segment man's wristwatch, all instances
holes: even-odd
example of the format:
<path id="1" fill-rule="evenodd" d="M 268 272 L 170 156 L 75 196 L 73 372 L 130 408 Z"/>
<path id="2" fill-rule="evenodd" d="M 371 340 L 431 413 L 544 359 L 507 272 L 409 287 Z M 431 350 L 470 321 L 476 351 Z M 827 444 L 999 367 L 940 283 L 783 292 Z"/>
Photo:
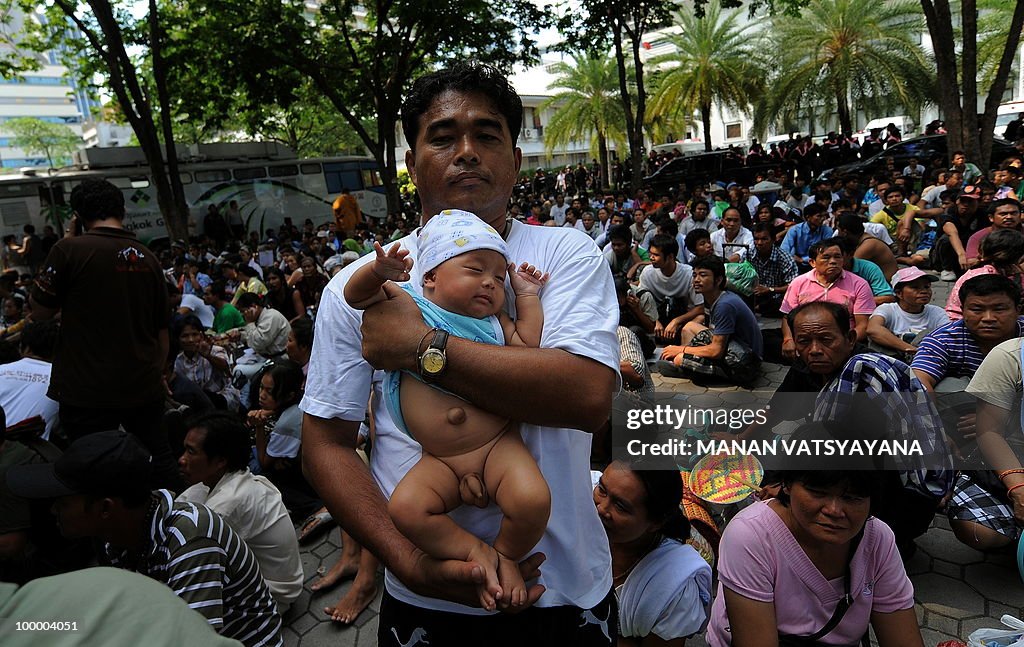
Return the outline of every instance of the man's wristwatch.
<path id="1" fill-rule="evenodd" d="M 419 373 L 426 380 L 436 379 L 443 373 L 447 365 L 447 361 L 445 351 L 449 335 L 446 331 L 438 328 L 434 328 L 434 335 L 432 340 L 427 349 L 418 355 Z"/>

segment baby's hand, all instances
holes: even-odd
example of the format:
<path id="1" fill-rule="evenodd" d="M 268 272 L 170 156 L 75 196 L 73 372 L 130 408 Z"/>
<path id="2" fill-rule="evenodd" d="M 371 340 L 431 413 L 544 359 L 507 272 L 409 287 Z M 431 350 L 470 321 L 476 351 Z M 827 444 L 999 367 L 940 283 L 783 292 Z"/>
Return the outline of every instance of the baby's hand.
<path id="1" fill-rule="evenodd" d="M 379 242 L 375 242 L 374 247 L 376 258 L 372 266 L 372 270 L 377 277 L 385 281 L 390 280 L 398 282 L 408 281 L 410 277 L 409 271 L 413 268 L 413 261 L 409 256 L 409 250 L 403 248 L 397 242 L 386 253 Z"/>
<path id="2" fill-rule="evenodd" d="M 524 262 L 518 268 L 513 264 L 508 265 L 508 271 L 510 278 L 510 282 L 514 292 L 517 296 L 524 295 L 537 295 L 549 278 L 549 273 L 543 273 L 532 265 Z"/>

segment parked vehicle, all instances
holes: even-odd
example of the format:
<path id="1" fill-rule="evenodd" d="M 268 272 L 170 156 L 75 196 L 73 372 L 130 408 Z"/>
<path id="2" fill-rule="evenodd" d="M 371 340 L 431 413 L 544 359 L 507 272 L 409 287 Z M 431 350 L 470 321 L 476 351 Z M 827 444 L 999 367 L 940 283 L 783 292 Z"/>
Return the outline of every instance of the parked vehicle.
<path id="1" fill-rule="evenodd" d="M 858 174 L 867 176 L 884 172 L 887 166 L 887 158 L 892 158 L 894 168 L 902 170 L 911 158 L 915 158 L 925 166 L 936 157 L 941 158 L 948 166 L 949 156 L 947 150 L 947 142 L 945 134 L 920 137 L 898 143 L 870 158 L 828 169 L 820 174 L 818 178 L 827 180 L 837 175 Z M 998 138 L 993 141 L 992 158 L 992 167 L 997 166 L 1004 158 L 1017 153 L 1013 145 L 1006 141 Z"/>
<path id="2" fill-rule="evenodd" d="M 732 181 L 749 186 L 754 183 L 758 174 L 763 174 L 778 165 L 768 163 L 751 166 L 746 166 L 743 160 L 732 151 L 723 150 L 706 153 L 683 156 L 670 161 L 644 179 L 644 185 L 658 194 L 673 192 L 682 183 L 692 186 L 699 184 L 706 184 L 717 180 Z"/>

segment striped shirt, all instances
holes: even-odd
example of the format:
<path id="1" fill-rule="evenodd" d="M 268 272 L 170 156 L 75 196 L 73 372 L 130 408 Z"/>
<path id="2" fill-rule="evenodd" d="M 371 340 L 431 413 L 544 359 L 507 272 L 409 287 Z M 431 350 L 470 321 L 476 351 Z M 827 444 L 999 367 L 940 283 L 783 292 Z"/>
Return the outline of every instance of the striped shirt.
<path id="1" fill-rule="evenodd" d="M 937 382 L 948 377 L 972 377 L 984 359 L 984 354 L 971 334 L 967 330 L 963 320 L 955 320 L 934 330 L 923 339 L 919 345 L 911 365 L 913 369 L 921 371 L 933 377 Z M 1024 317 L 1019 317 L 1017 324 L 1017 337 L 1024 336 Z"/>
<path id="2" fill-rule="evenodd" d="M 224 636 L 235 639 L 248 647 L 277 647 L 282 645 L 280 615 L 252 552 L 224 520 L 206 506 L 183 502 L 175 503 L 170 492 L 158 489 L 154 494 L 157 503 L 151 517 L 147 518 L 148 545 L 141 556 L 117 550 L 107 544 L 105 550 L 112 565 L 144 574 L 166 584 L 194 610 L 203 615 L 214 629 Z"/>
<path id="3" fill-rule="evenodd" d="M 623 388 L 630 391 L 643 394 L 653 393 L 655 389 L 645 357 L 638 338 L 634 332 L 628 328 L 619 325 L 616 330 L 620 348 L 620 357 L 622 362 L 629 362 L 633 368 L 645 380 L 642 387 L 632 387 L 623 380 Z"/>

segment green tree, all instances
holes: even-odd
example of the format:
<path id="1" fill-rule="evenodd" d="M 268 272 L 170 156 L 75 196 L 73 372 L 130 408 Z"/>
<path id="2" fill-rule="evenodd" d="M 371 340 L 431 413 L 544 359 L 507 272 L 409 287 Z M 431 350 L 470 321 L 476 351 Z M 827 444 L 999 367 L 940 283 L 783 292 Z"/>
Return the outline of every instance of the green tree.
<path id="1" fill-rule="evenodd" d="M 3 127 L 14 135 L 11 143 L 13 147 L 22 149 L 30 154 L 43 154 L 47 159 L 49 167 L 55 167 L 55 162 L 69 162 L 71 153 L 83 146 L 83 139 L 66 125 L 51 123 L 35 118 L 24 117 L 8 120 Z"/>
<path id="2" fill-rule="evenodd" d="M 205 101 L 191 104 L 188 111 L 212 121 L 227 118 L 238 105 L 222 98 L 239 96 L 256 112 L 271 105 L 286 109 L 302 99 L 298 90 L 308 82 L 344 121 L 379 164 L 391 212 L 400 207 L 395 154 L 400 109 L 404 92 L 413 79 L 445 60 L 472 58 L 496 64 L 507 71 L 514 63 L 532 60 L 537 56 L 531 33 L 546 24 L 545 13 L 529 0 L 458 0 L 440 3 L 424 3 L 417 0 L 383 0 L 368 3 L 355 0 L 341 0 L 319 3 L 315 11 L 307 12 L 304 4 L 273 0 L 196 0 L 180 7 L 177 22 L 181 36 L 176 42 L 175 60 L 176 88 L 183 94 L 205 94 Z"/>
<path id="3" fill-rule="evenodd" d="M 931 60 L 917 42 L 924 25 L 920 11 L 912 0 L 812 0 L 798 19 L 777 16 L 772 21 L 770 32 L 771 69 L 776 70 L 768 80 L 768 92 L 755 111 L 754 131 L 764 134 L 769 124 L 791 121 L 799 108 L 815 112 L 823 121 L 835 111 L 841 131 L 852 132 L 857 108 L 884 114 L 898 105 L 914 115 L 932 95 L 934 86 Z"/>
<path id="4" fill-rule="evenodd" d="M 580 0 L 579 5 L 570 7 L 559 20 L 559 28 L 565 36 L 563 49 L 582 46 L 595 55 L 612 50 L 615 57 L 619 79 L 619 91 L 624 113 L 630 152 L 631 186 L 637 189 L 642 183 L 643 169 L 644 129 L 647 124 L 647 93 L 645 83 L 645 66 L 640 54 L 644 35 L 649 31 L 667 24 L 671 9 L 677 4 L 672 0 Z"/>
<path id="5" fill-rule="evenodd" d="M 549 154 L 557 147 L 582 140 L 590 141 L 590 154 L 600 160 L 602 172 L 602 186 L 608 186 L 608 145 L 610 141 L 624 148 L 626 141 L 622 104 L 618 92 L 618 77 L 616 61 L 606 55 L 600 56 L 572 54 L 572 63 L 558 62 L 549 70 L 559 78 L 548 88 L 562 90 L 541 105 L 541 109 L 553 108 L 556 112 L 544 131 L 545 146 Z"/>
<path id="6" fill-rule="evenodd" d="M 675 20 L 683 32 L 666 36 L 677 51 L 650 59 L 649 65 L 663 67 L 657 75 L 650 109 L 652 114 L 685 119 L 696 111 L 700 112 L 706 151 L 712 150 L 711 129 L 711 111 L 713 103 L 749 114 L 751 105 L 759 99 L 764 89 L 764 74 L 757 62 L 755 38 L 751 33 L 752 22 L 740 27 L 737 19 L 741 10 L 722 15 L 720 4 L 712 3 L 707 7 L 705 15 L 699 18 L 689 12 L 679 12 Z"/>
<path id="7" fill-rule="evenodd" d="M 167 82 L 168 68 L 164 52 L 168 37 L 156 0 L 148 0 L 146 13 L 138 18 L 133 13 L 142 5 L 114 0 L 90 0 L 80 3 L 74 0 L 54 0 L 41 9 L 38 0 L 0 0 L 0 14 L 19 10 L 26 16 L 42 11 L 45 19 L 24 21 L 22 32 L 17 35 L 18 51 L 59 52 L 65 65 L 75 72 L 82 87 L 89 87 L 95 74 L 100 74 L 134 132 L 148 163 L 159 206 L 171 238 L 187 238 L 189 210 L 177 166 L 170 108 L 170 92 Z M 0 56 L 7 65 L 18 65 L 22 69 L 32 69 L 17 54 L 5 50 Z"/>

